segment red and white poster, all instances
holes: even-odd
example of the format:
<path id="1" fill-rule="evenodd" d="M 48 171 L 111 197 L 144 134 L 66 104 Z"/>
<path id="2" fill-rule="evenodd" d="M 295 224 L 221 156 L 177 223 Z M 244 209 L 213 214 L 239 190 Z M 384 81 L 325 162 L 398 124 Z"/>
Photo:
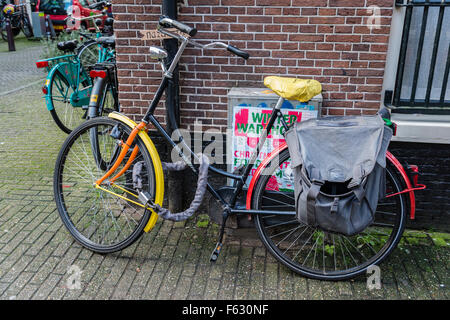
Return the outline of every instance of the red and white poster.
<path id="1" fill-rule="evenodd" d="M 266 108 L 243 106 L 235 106 L 233 109 L 233 126 L 232 149 L 232 170 L 248 162 L 259 141 L 259 139 L 270 118 L 272 112 L 272 108 Z M 264 144 L 247 181 L 248 184 L 256 169 L 263 159 L 273 150 L 285 141 L 282 134 L 283 128 L 280 118 L 278 117 Z M 317 110 L 293 109 L 280 109 L 287 124 L 298 122 L 317 117 Z M 282 179 L 283 174 L 282 169 L 276 175 L 278 181 L 271 181 L 275 189 L 293 189 L 293 186 L 287 185 L 288 183 Z"/>

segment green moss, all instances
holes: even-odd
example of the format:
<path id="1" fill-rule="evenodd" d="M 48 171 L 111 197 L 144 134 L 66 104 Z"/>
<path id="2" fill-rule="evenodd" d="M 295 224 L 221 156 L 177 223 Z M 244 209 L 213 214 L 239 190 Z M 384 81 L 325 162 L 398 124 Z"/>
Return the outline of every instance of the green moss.
<path id="1" fill-rule="evenodd" d="M 450 243 L 446 241 L 447 240 L 443 238 L 435 235 L 431 237 L 435 245 L 441 247 L 446 247 L 450 245 Z"/>
<path id="2" fill-rule="evenodd" d="M 197 217 L 197 221 L 196 226 L 200 228 L 206 228 L 209 224 L 210 219 L 209 215 L 205 214 L 202 214 Z"/>

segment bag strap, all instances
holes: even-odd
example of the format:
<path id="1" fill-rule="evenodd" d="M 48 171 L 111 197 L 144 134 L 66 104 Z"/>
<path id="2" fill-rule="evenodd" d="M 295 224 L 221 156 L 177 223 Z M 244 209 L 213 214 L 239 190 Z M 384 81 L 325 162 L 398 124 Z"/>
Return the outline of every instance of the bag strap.
<path id="1" fill-rule="evenodd" d="M 361 165 L 357 166 L 353 169 L 353 177 L 349 183 L 348 186 L 349 189 L 353 189 L 356 188 L 361 185 L 362 182 L 364 177 L 365 172 Z"/>
<path id="2" fill-rule="evenodd" d="M 352 188 L 351 189 L 360 203 L 362 200 L 365 196 L 366 191 L 362 184 L 359 184 L 359 185 Z"/>
<path id="3" fill-rule="evenodd" d="M 325 182 L 322 180 L 316 178 L 319 174 L 319 170 L 316 168 L 312 168 L 311 171 L 311 176 L 313 177 L 311 180 L 311 185 L 308 191 L 307 196 L 307 206 L 306 204 L 307 210 L 307 217 L 308 223 L 314 225 L 316 224 L 315 211 L 316 200 L 322 186 Z"/>

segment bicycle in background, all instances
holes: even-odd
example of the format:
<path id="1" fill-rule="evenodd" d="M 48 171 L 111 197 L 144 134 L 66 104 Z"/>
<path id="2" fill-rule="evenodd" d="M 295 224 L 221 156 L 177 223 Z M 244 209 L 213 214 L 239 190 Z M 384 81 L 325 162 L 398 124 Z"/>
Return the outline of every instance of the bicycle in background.
<path id="1" fill-rule="evenodd" d="M 2 13 L 0 16 L 0 30 L 1 36 L 4 41 L 8 41 L 6 26 L 6 15 L 3 9 L 7 6 L 12 6 L 12 12 L 10 15 L 10 20 L 12 31 L 14 37 L 18 35 L 22 31 L 26 38 L 32 38 L 33 36 L 32 25 L 31 27 L 30 19 L 26 11 L 25 4 L 21 4 L 17 5 L 9 4 L 2 8 Z"/>
<path id="2" fill-rule="evenodd" d="M 57 46 L 59 50 L 64 52 L 64 55 L 37 61 L 36 64 L 38 68 L 46 68 L 48 72 L 45 84 L 41 89 L 45 96 L 47 109 L 49 110 L 55 122 L 61 130 L 68 134 L 76 127 L 88 118 L 88 110 L 93 81 L 90 75 L 90 68 L 97 62 L 115 62 L 115 51 L 113 46 L 102 46 L 101 41 L 102 37 L 102 33 L 98 26 L 100 24 L 97 19 L 105 17 L 105 13 L 82 18 L 71 17 L 80 21 L 88 20 L 92 20 L 97 28 L 96 38 L 86 33 L 81 33 L 82 38 L 89 39 L 80 45 L 76 39 L 58 43 Z M 96 115 L 108 114 L 110 111 L 119 111 L 119 106 L 116 98 L 111 105 L 110 102 L 107 107 L 102 104 L 100 109 L 96 109 Z M 106 18 L 110 20 L 112 26 L 112 18 Z"/>

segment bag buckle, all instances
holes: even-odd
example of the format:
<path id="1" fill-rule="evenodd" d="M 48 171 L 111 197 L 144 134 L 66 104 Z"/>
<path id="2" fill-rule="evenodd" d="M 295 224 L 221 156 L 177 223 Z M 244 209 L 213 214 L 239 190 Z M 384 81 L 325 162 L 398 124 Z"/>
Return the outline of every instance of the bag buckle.
<path id="1" fill-rule="evenodd" d="M 339 198 L 337 197 L 334 198 L 330 211 L 332 215 L 333 214 L 337 213 L 338 209 Z"/>
<path id="2" fill-rule="evenodd" d="M 318 179 L 311 179 L 311 183 L 317 185 L 321 186 L 325 184 L 325 181 Z"/>

